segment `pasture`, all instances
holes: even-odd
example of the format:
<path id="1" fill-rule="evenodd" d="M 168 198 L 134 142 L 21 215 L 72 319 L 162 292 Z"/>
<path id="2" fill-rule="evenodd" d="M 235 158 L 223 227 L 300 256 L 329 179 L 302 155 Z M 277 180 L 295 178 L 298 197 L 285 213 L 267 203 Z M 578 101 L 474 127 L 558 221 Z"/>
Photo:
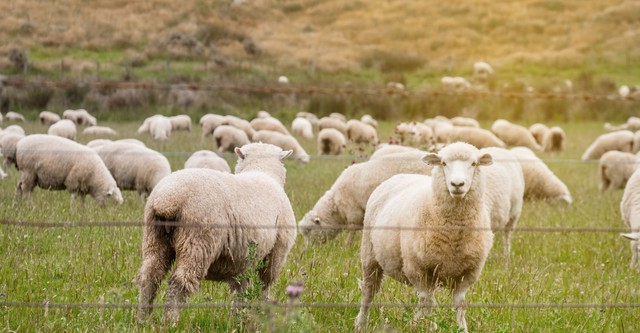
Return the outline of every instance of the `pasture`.
<path id="1" fill-rule="evenodd" d="M 68 192 L 36 189 L 33 198 L 34 206 L 13 201 L 18 172 L 11 168 L 8 177 L 0 182 L 0 221 L 18 222 L 0 225 L 0 331 L 12 332 L 33 331 L 229 331 L 347 332 L 352 330 L 360 299 L 358 280 L 361 276 L 359 253 L 359 232 L 344 232 L 336 239 L 325 244 L 308 244 L 299 236 L 280 277 L 270 290 L 274 303 L 263 303 L 257 308 L 208 307 L 235 301 L 225 284 L 203 282 L 199 292 L 188 300 L 190 307 L 182 310 L 180 320 L 175 328 L 167 328 L 162 321 L 163 308 L 156 308 L 149 322 L 141 326 L 136 320 L 137 287 L 132 280 L 140 267 L 143 203 L 135 192 L 124 192 L 124 205 L 100 207 L 90 198 L 71 207 Z M 467 320 L 471 332 L 639 332 L 640 274 L 629 269 L 630 254 L 628 241 L 621 238 L 618 231 L 594 232 L 588 228 L 623 228 L 619 208 L 622 191 L 598 192 L 597 163 L 579 162 L 579 157 L 593 140 L 604 131 L 601 122 L 558 123 L 566 131 L 568 141 L 564 152 L 538 154 L 570 189 L 575 203 L 566 208 L 551 206 L 544 202 L 526 201 L 517 227 L 564 228 L 561 230 L 515 231 L 509 264 L 502 253 L 502 234 L 496 234 L 494 246 L 480 279 L 467 293 Z M 363 160 L 370 149 L 361 152 L 350 146 L 354 157 L 318 158 L 314 142 L 301 142 L 313 159 L 306 165 L 286 160 L 287 176 L 286 189 L 298 221 L 331 185 L 343 169 L 355 161 Z M 381 291 L 374 300 L 369 327 L 370 331 L 428 332 L 427 322 L 412 322 L 418 298 L 412 288 L 385 277 Z M 134 137 L 166 155 L 174 170 L 180 169 L 190 154 L 201 149 L 216 150 L 213 141 L 201 141 L 199 128 L 195 125 L 193 132 L 174 132 L 167 142 L 159 143 L 135 132 L 141 120 L 133 122 L 99 122 L 120 131 L 120 137 Z M 438 332 L 456 332 L 455 314 L 449 306 L 434 309 L 430 318 L 438 324 Z M 287 304 L 286 286 L 299 281 L 305 287 L 298 302 L 310 305 L 286 309 L 276 304 Z M 75 226 L 49 228 L 26 226 L 30 223 L 59 224 L 63 222 L 79 223 Z M 46 133 L 46 127 L 30 122 L 23 125 L 27 133 Z M 378 132 L 383 140 L 393 133 L 393 123 L 383 122 Z M 450 305 L 451 295 L 441 290 L 437 295 L 438 304 Z M 166 280 L 156 300 L 156 305 L 165 301 Z M 233 169 L 236 157 L 229 155 L 227 159 Z M 90 138 L 79 135 L 78 141 L 85 144 Z M 106 224 L 115 222 L 137 223 L 115 226 Z"/>

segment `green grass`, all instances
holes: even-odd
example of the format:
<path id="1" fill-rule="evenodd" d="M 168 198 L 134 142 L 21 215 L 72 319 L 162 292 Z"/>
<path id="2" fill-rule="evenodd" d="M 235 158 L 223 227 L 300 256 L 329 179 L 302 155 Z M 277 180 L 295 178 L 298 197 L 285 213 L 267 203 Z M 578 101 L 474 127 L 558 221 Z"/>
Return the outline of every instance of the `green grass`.
<path id="1" fill-rule="evenodd" d="M 132 281 L 140 265 L 142 227 L 97 227 L 41 228 L 0 225 L 0 302 L 23 302 L 41 304 L 133 304 L 137 303 L 137 287 Z M 628 269 L 630 257 L 628 242 L 615 233 L 539 232 L 515 232 L 509 265 L 502 253 L 502 238 L 499 233 L 480 280 L 467 293 L 468 304 L 603 304 L 640 303 L 639 274 Z M 358 308 L 301 308 L 296 318 L 282 323 L 269 318 L 271 313 L 281 320 L 284 315 L 282 309 L 265 306 L 259 310 L 199 309 L 184 309 L 175 329 L 162 324 L 162 309 L 156 309 L 149 323 L 142 325 L 136 323 L 136 310 L 132 308 L 37 308 L 5 306 L 0 308 L 0 331 L 192 331 L 199 332 L 226 331 L 230 332 L 284 330 L 295 332 L 343 332 L 352 330 Z M 567 131 L 568 143 L 566 151 L 556 154 L 541 154 L 549 166 L 571 189 L 575 203 L 566 209 L 554 207 L 542 202 L 526 201 L 518 226 L 572 228 L 591 227 L 598 228 L 623 227 L 618 207 L 622 194 L 620 190 L 602 194 L 598 191 L 597 164 L 576 162 L 583 151 L 602 130 L 602 123 L 585 122 L 581 123 L 558 123 Z M 299 237 L 277 282 L 272 288 L 271 297 L 279 303 L 286 302 L 285 288 L 289 283 L 304 281 L 304 291 L 299 301 L 304 303 L 357 304 L 361 300 L 357 281 L 360 277 L 358 232 L 351 234 L 343 233 L 336 239 L 326 244 L 307 244 Z M 471 332 L 633 332 L 640 330 L 640 323 L 636 320 L 638 309 L 592 308 L 480 308 L 468 308 L 466 316 Z M 13 197 L 18 174 L 12 169 L 8 178 L 0 182 L 0 219 L 30 222 L 142 222 L 143 204 L 136 193 L 126 192 L 123 206 L 98 207 L 90 198 L 71 207 L 68 192 L 35 189 L 32 207 L 25 203 L 14 204 Z M 286 160 L 287 174 L 286 189 L 298 219 L 310 209 L 352 159 L 313 159 L 307 166 Z M 118 129 L 122 136 L 142 139 L 152 148 L 166 153 L 174 170 L 181 168 L 190 153 L 200 149 L 213 149 L 213 142 L 201 142 L 199 130 L 174 133 L 167 143 L 157 143 L 135 133 L 137 122 L 100 122 Z M 428 330 L 425 323 L 411 324 L 415 308 L 372 308 L 369 328 L 375 332 L 388 327 L 398 331 L 424 332 Z M 417 304 L 417 298 L 413 289 L 387 278 L 373 304 Z M 233 299 L 226 285 L 203 281 L 200 291 L 189 299 L 188 304 L 211 303 L 230 303 Z M 455 313 L 448 308 L 438 308 L 430 318 L 438 324 L 438 332 L 456 332 Z M 46 132 L 46 128 L 28 122 L 24 127 L 28 133 Z M 438 304 L 449 304 L 452 298 L 447 291 L 437 293 Z M 380 138 L 386 138 L 393 129 L 393 124 L 382 123 Z M 165 299 L 166 281 L 155 302 L 162 303 Z M 307 151 L 315 155 L 314 142 L 303 142 Z M 231 166 L 235 165 L 234 157 L 227 156 Z M 90 139 L 80 136 L 79 141 L 85 143 Z"/>

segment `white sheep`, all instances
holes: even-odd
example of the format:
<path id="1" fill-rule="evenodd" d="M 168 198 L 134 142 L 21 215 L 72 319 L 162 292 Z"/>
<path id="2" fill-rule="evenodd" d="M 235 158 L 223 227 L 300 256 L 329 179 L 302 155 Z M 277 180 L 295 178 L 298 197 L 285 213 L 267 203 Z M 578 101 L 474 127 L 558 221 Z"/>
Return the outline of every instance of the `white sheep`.
<path id="1" fill-rule="evenodd" d="M 319 121 L 318 117 L 314 114 L 309 112 L 303 111 L 301 111 L 296 114 L 296 118 L 302 117 L 310 121 L 314 127 L 318 125 L 318 121 Z"/>
<path id="2" fill-rule="evenodd" d="M 538 144 L 542 146 L 543 144 L 543 139 L 545 135 L 549 130 L 549 126 L 548 128 L 545 124 L 539 123 L 533 123 L 529 128 L 530 133 L 532 134 Z"/>
<path id="3" fill-rule="evenodd" d="M 233 126 L 242 130 L 246 133 L 248 138 L 251 138 L 255 132 L 256 132 L 248 121 L 232 115 L 226 115 L 223 124 Z"/>
<path id="4" fill-rule="evenodd" d="M 171 133 L 173 127 L 170 118 L 165 116 L 160 115 L 153 117 L 149 123 L 149 132 L 153 140 L 160 141 L 165 141 L 170 137 Z"/>
<path id="5" fill-rule="evenodd" d="M 310 157 L 299 143 L 293 136 L 287 135 L 278 132 L 263 130 L 255 132 L 252 138 L 252 142 L 259 142 L 268 143 L 279 147 L 285 150 L 290 150 L 293 152 L 292 157 L 297 160 L 303 163 L 309 163 Z"/>
<path id="6" fill-rule="evenodd" d="M 51 125 L 48 130 L 48 135 L 54 135 L 69 139 L 75 141 L 76 139 L 77 132 L 75 123 L 71 120 L 67 119 L 64 119 Z"/>
<path id="7" fill-rule="evenodd" d="M 344 114 L 337 112 L 334 112 L 330 113 L 329 117 L 337 119 L 343 122 L 344 124 L 346 121 L 346 116 Z"/>
<path id="8" fill-rule="evenodd" d="M 17 112 L 13 111 L 10 111 L 6 113 L 5 118 L 6 120 L 11 121 L 16 121 L 25 122 L 25 119 L 23 115 Z"/>
<path id="9" fill-rule="evenodd" d="M 489 79 L 493 74 L 493 69 L 491 65 L 485 62 L 479 61 L 480 62 L 475 62 L 473 65 L 473 75 L 474 79 L 478 82 L 483 83 L 487 82 Z"/>
<path id="10" fill-rule="evenodd" d="M 377 133 L 376 129 L 372 126 L 360 121 L 355 119 L 352 119 L 346 122 L 346 136 L 349 141 L 356 143 L 362 143 L 375 145 L 379 142 Z"/>
<path id="11" fill-rule="evenodd" d="M 640 173 L 636 170 L 630 178 L 624 191 L 620 205 L 621 215 L 626 227 L 630 228 L 631 233 L 623 234 L 621 235 L 630 240 L 632 256 L 630 263 L 630 268 L 640 271 L 640 187 Z"/>
<path id="12" fill-rule="evenodd" d="M 220 125 L 214 130 L 213 135 L 214 139 L 216 143 L 218 153 L 230 152 L 234 152 L 236 147 L 240 147 L 250 143 L 250 139 L 247 136 L 246 132 L 240 129 L 233 126 L 227 125 Z"/>
<path id="13" fill-rule="evenodd" d="M 86 127 L 82 132 L 83 135 L 108 136 L 117 136 L 118 132 L 111 128 L 106 126 L 89 126 L 91 127 Z"/>
<path id="14" fill-rule="evenodd" d="M 146 147 L 146 145 L 141 141 L 136 139 L 130 138 L 124 138 L 126 139 L 115 140 L 115 141 L 107 139 L 96 139 L 89 141 L 86 145 L 87 147 L 92 148 L 108 143 L 115 142 L 125 142 L 138 145 L 142 147 Z"/>
<path id="15" fill-rule="evenodd" d="M 24 129 L 19 125 L 11 125 L 2 130 L 0 130 L 0 135 L 15 134 L 25 136 L 26 134 Z"/>
<path id="16" fill-rule="evenodd" d="M 432 128 L 424 123 L 415 122 L 411 123 L 411 127 L 409 133 L 408 139 L 409 144 L 415 145 L 419 146 L 429 144 L 435 142 L 435 137 L 434 137 Z"/>
<path id="17" fill-rule="evenodd" d="M 507 147 L 505 143 L 490 131 L 481 128 L 469 127 L 456 127 L 458 126 L 451 127 L 441 126 L 438 131 L 438 142 L 449 143 L 461 141 L 469 143 L 478 148 L 493 147 L 498 147 L 502 148 Z"/>
<path id="18" fill-rule="evenodd" d="M 138 134 L 149 133 L 149 129 L 151 121 L 156 118 L 159 117 L 161 117 L 161 115 L 154 115 L 144 119 L 143 123 L 139 127 L 137 130 L 137 132 Z"/>
<path id="19" fill-rule="evenodd" d="M 617 126 L 611 125 L 610 123 L 606 123 L 604 124 L 604 128 L 609 131 L 629 130 L 634 132 L 640 130 L 640 117 L 630 116 L 625 123 Z"/>
<path id="20" fill-rule="evenodd" d="M 345 122 L 337 118 L 333 117 L 323 117 L 318 120 L 318 130 L 321 131 L 322 129 L 329 128 L 334 128 L 341 132 L 346 138 L 346 126 Z"/>
<path id="21" fill-rule="evenodd" d="M 60 116 L 58 114 L 48 111 L 43 111 L 39 113 L 39 120 L 41 125 L 49 126 L 61 120 Z"/>
<path id="22" fill-rule="evenodd" d="M 198 291 L 201 279 L 226 282 L 233 292 L 243 291 L 248 282 L 244 272 L 258 259 L 267 266 L 259 270 L 259 277 L 263 284 L 263 292 L 266 297 L 272 283 L 277 279 L 296 238 L 295 216 L 284 188 L 286 171 L 281 160 L 292 153 L 268 144 L 254 143 L 235 149 L 239 158 L 234 175 L 215 170 L 200 168 L 180 170 L 163 179 L 149 196 L 144 212 L 145 224 L 142 246 L 142 264 L 136 278 L 139 289 L 139 321 L 143 321 L 152 311 L 153 302 L 164 276 L 175 266 L 168 283 L 165 317 L 169 322 L 177 322 L 180 307 L 190 295 Z M 250 246 L 255 246 L 254 258 L 249 258 Z M 247 200 L 247 193 L 251 193 L 251 200 Z"/>
<path id="23" fill-rule="evenodd" d="M 605 191 L 609 189 L 622 189 L 626 187 L 627 182 L 633 173 L 637 170 L 640 165 L 640 158 L 635 154 L 617 151 L 609 151 L 602 155 L 599 161 L 599 165 L 600 191 Z"/>
<path id="24" fill-rule="evenodd" d="M 266 130 L 272 131 L 279 132 L 286 135 L 290 135 L 290 134 L 286 127 L 277 119 L 273 117 L 267 117 L 263 118 L 256 118 L 250 121 L 250 125 L 255 131 Z"/>
<path id="25" fill-rule="evenodd" d="M 269 112 L 264 110 L 261 110 L 257 112 L 257 118 L 267 118 L 272 117 L 270 113 Z"/>
<path id="26" fill-rule="evenodd" d="M 286 85 L 289 84 L 289 80 L 286 76 L 282 75 L 283 76 L 279 76 L 277 82 L 280 84 Z"/>
<path id="27" fill-rule="evenodd" d="M 172 127 L 172 131 L 179 131 L 183 130 L 187 131 L 191 131 L 192 127 L 192 120 L 190 116 L 186 115 L 182 114 L 184 115 L 178 115 L 169 117 Z"/>
<path id="28" fill-rule="evenodd" d="M 207 136 L 212 135 L 215 129 L 219 126 L 225 124 L 225 117 L 221 115 L 211 114 L 205 114 L 200 118 L 199 123 L 202 128 L 202 139 L 204 140 Z"/>
<path id="29" fill-rule="evenodd" d="M 364 114 L 361 118 L 360 121 L 361 121 L 377 129 L 378 127 L 378 123 L 372 116 L 368 114 Z"/>
<path id="30" fill-rule="evenodd" d="M 397 123 L 394 129 L 394 134 L 398 135 L 400 143 L 404 143 L 410 135 L 410 134 L 412 127 L 411 123 L 407 122 L 401 122 Z"/>
<path id="31" fill-rule="evenodd" d="M 553 126 L 546 132 L 544 136 L 541 144 L 543 151 L 548 152 L 553 152 L 562 151 L 564 147 L 564 143 L 566 138 L 566 135 L 563 129 L 557 126 Z"/>
<path id="32" fill-rule="evenodd" d="M 68 119 L 72 121 L 77 125 L 90 126 L 96 126 L 97 122 L 96 118 L 90 114 L 87 110 L 83 109 L 79 109 L 75 110 L 68 109 L 63 112 L 62 119 Z"/>
<path id="33" fill-rule="evenodd" d="M 26 195 L 31 202 L 31 193 L 36 186 L 50 190 L 61 190 L 65 189 L 72 193 L 72 201 L 77 194 L 83 198 L 87 194 L 91 195 L 100 205 L 107 199 L 111 198 L 120 203 L 124 202 L 116 182 L 103 162 L 95 151 L 85 146 L 68 139 L 52 135 L 34 134 L 23 138 L 16 144 L 16 158 L 17 166 L 20 172 L 20 179 L 16 188 L 16 197 L 21 198 Z"/>
<path id="34" fill-rule="evenodd" d="M 441 84 L 443 88 L 443 89 L 447 90 L 460 91 L 465 90 L 471 87 L 471 85 L 468 80 L 463 77 L 452 77 L 446 76 L 441 78 Z"/>
<path id="35" fill-rule="evenodd" d="M 149 148 L 141 146 L 137 144 L 126 142 L 108 142 L 93 148 L 98 154 L 115 180 L 120 190 L 126 190 L 137 191 L 142 199 L 149 195 L 159 181 L 171 173 L 171 168 L 168 159 L 160 153 Z"/>
<path id="36" fill-rule="evenodd" d="M 356 320 L 356 330 L 362 331 L 366 326 L 370 304 L 378 291 L 385 275 L 416 288 L 419 294 L 420 311 L 416 315 L 417 319 L 429 313 L 435 302 L 435 290 L 442 285 L 453 290 L 453 305 L 457 310 L 456 322 L 464 332 L 468 332 L 465 316 L 465 295 L 470 286 L 478 280 L 493 243 L 490 218 L 485 198 L 485 187 L 489 186 L 482 177 L 483 167 L 492 164 L 492 156 L 466 143 L 454 143 L 445 147 L 437 154 L 427 154 L 423 160 L 433 167 L 432 176 L 416 175 L 397 175 L 384 182 L 372 192 L 366 207 L 361 247 L 362 279 L 361 285 L 362 295 L 361 307 Z"/>
<path id="37" fill-rule="evenodd" d="M 512 123 L 503 119 L 498 119 L 491 125 L 491 131 L 501 140 L 507 145 L 512 146 L 523 146 L 535 150 L 540 151 L 541 147 L 531 133 L 526 127 Z"/>
<path id="38" fill-rule="evenodd" d="M 460 127 L 474 127 L 479 128 L 480 126 L 479 122 L 475 119 L 467 117 L 458 116 L 451 118 L 449 121 L 452 125 Z"/>
<path id="39" fill-rule="evenodd" d="M 439 143 L 446 143 L 449 130 L 455 127 L 446 118 L 442 119 L 438 117 L 434 118 L 426 119 L 423 123 L 432 128 L 434 139 Z"/>
<path id="40" fill-rule="evenodd" d="M 4 158 L 4 166 L 8 169 L 12 164 L 17 170 L 16 157 L 16 149 L 17 143 L 26 136 L 22 134 L 10 133 L 4 133 L 4 131 L 0 137 L 0 153 Z"/>
<path id="41" fill-rule="evenodd" d="M 318 134 L 317 143 L 317 150 L 319 155 L 337 155 L 341 154 L 342 150 L 346 148 L 346 138 L 341 132 L 334 128 L 326 128 L 321 130 Z"/>
<path id="42" fill-rule="evenodd" d="M 195 152 L 185 161 L 184 168 L 207 168 L 229 173 L 231 173 L 231 170 L 226 160 L 222 158 L 213 151 L 205 150 L 201 150 Z"/>
<path id="43" fill-rule="evenodd" d="M 307 119 L 303 117 L 297 117 L 292 121 L 291 128 L 291 132 L 295 135 L 299 136 L 307 140 L 313 139 L 313 126 L 311 122 Z"/>
<path id="44" fill-rule="evenodd" d="M 373 153 L 369 158 L 369 160 L 375 160 L 385 156 L 398 153 L 411 152 L 419 152 L 423 154 L 428 153 L 419 149 L 407 146 L 392 144 L 388 144 L 384 143 L 377 146 L 375 151 Z"/>
<path id="45" fill-rule="evenodd" d="M 531 149 L 524 147 L 515 147 L 510 150 L 515 153 L 521 166 L 525 182 L 525 188 L 524 197 L 530 199 L 541 199 L 553 204 L 561 203 L 564 204 L 572 204 L 572 197 L 568 188 Z"/>
<path id="46" fill-rule="evenodd" d="M 432 169 L 421 160 L 427 153 L 423 151 L 409 151 L 395 154 L 390 154 L 362 163 L 353 164 L 343 171 L 330 188 L 319 199 L 311 210 L 305 214 L 298 224 L 301 234 L 308 240 L 323 242 L 333 239 L 345 228 L 360 228 L 363 222 L 367 200 L 376 187 L 384 181 L 397 174 L 401 173 L 430 175 Z"/>
<path id="47" fill-rule="evenodd" d="M 628 130 L 621 130 L 600 135 L 585 151 L 582 156 L 582 160 L 597 160 L 607 151 L 615 150 L 625 152 L 632 152 L 633 150 L 634 133 Z"/>

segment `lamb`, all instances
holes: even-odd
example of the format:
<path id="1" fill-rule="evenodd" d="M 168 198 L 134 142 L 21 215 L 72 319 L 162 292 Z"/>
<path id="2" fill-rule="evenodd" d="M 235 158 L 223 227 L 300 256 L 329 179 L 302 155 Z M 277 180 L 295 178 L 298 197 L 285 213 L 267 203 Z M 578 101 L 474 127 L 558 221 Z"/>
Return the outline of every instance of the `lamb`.
<path id="1" fill-rule="evenodd" d="M 171 168 L 168 159 L 163 155 L 151 149 L 135 144 L 127 142 L 109 142 L 93 148 L 98 154 L 115 180 L 120 190 L 126 190 L 137 191 L 142 199 L 149 195 L 160 180 L 171 173 Z"/>
<path id="2" fill-rule="evenodd" d="M 543 144 L 543 139 L 545 135 L 549 130 L 549 127 L 541 123 L 533 123 L 529 128 L 530 133 L 532 134 L 538 144 L 542 146 Z"/>
<path id="3" fill-rule="evenodd" d="M 294 137 L 277 132 L 262 130 L 257 132 L 252 136 L 252 141 L 256 142 L 260 142 L 267 143 L 277 146 L 285 150 L 292 150 L 293 154 L 292 155 L 293 158 L 303 163 L 309 163 L 310 157 L 299 143 Z"/>
<path id="4" fill-rule="evenodd" d="M 61 120 L 60 116 L 59 115 L 49 111 L 41 111 L 39 115 L 39 120 L 41 125 L 49 126 Z"/>
<path id="5" fill-rule="evenodd" d="M 456 322 L 464 332 L 468 332 L 465 316 L 465 295 L 470 286 L 478 280 L 493 243 L 490 218 L 485 198 L 485 186 L 489 186 L 482 176 L 484 166 L 492 165 L 492 156 L 466 143 L 454 143 L 445 147 L 437 154 L 428 154 L 422 159 L 433 167 L 432 176 L 418 175 L 397 175 L 382 183 L 371 195 L 367 203 L 361 244 L 362 280 L 361 284 L 362 298 L 360 310 L 356 319 L 356 330 L 361 331 L 366 327 L 369 308 L 374 296 L 379 291 L 384 274 L 415 287 L 419 294 L 419 305 L 423 308 L 415 315 L 418 319 L 430 311 L 435 302 L 435 292 L 440 284 L 453 290 L 453 304 L 457 311 Z"/>
<path id="6" fill-rule="evenodd" d="M 318 124 L 318 130 L 321 131 L 322 129 L 329 128 L 334 128 L 341 132 L 346 137 L 347 133 L 346 132 L 347 130 L 346 125 L 342 120 L 332 117 L 324 117 L 319 119 Z"/>
<path id="7" fill-rule="evenodd" d="M 31 194 L 36 185 L 43 189 L 56 190 L 67 189 L 72 195 L 72 200 L 79 194 L 83 199 L 86 194 L 90 195 L 101 205 L 108 199 L 113 199 L 121 204 L 123 200 L 120 190 L 117 186 L 116 182 L 103 162 L 95 151 L 85 146 L 68 139 L 52 135 L 34 134 L 23 138 L 16 144 L 16 158 L 17 166 L 20 172 L 20 179 L 16 188 L 16 197 L 21 198 L 26 195 L 31 202 Z"/>
<path id="8" fill-rule="evenodd" d="M 54 135 L 69 139 L 75 141 L 77 133 L 76 126 L 74 122 L 68 119 L 64 119 L 51 125 L 48 130 L 48 135 Z"/>
<path id="9" fill-rule="evenodd" d="M 74 110 L 68 109 L 63 112 L 63 119 L 68 119 L 74 122 L 75 125 L 93 126 L 97 126 L 97 121 L 95 117 L 88 113 L 88 111 L 84 109 L 80 109 Z"/>
<path id="10" fill-rule="evenodd" d="M 165 141 L 170 137 L 173 126 L 169 117 L 160 115 L 152 118 L 149 124 L 149 132 L 154 140 L 159 141 Z"/>
<path id="11" fill-rule="evenodd" d="M 634 133 L 628 130 L 623 130 L 603 134 L 598 137 L 587 149 L 582 156 L 582 160 L 597 160 L 607 151 L 615 150 L 625 152 L 632 152 L 633 148 Z"/>
<path id="12" fill-rule="evenodd" d="M 16 159 L 16 149 L 17 143 L 26 136 L 22 134 L 10 133 L 3 133 L 0 137 L 0 152 L 4 159 L 4 163 L 5 169 L 13 165 L 17 168 Z"/>
<path id="13" fill-rule="evenodd" d="M 352 119 L 346 122 L 346 127 L 347 139 L 355 143 L 362 143 L 375 145 L 379 142 L 377 132 L 375 128 L 367 124 L 355 119 Z"/>
<path id="14" fill-rule="evenodd" d="M 149 196 L 144 212 L 145 224 L 142 246 L 142 265 L 135 279 L 139 289 L 139 309 L 138 320 L 142 321 L 151 313 L 154 299 L 164 277 L 172 266 L 176 267 L 169 279 L 167 293 L 167 307 L 165 311 L 165 319 L 170 322 L 177 322 L 180 307 L 190 295 L 198 291 L 201 279 L 226 282 L 233 292 L 243 291 L 248 282 L 245 277 L 240 279 L 252 263 L 248 260 L 249 246 L 255 246 L 255 257 L 267 265 L 258 272 L 263 285 L 263 295 L 268 295 L 270 286 L 277 279 L 296 238 L 295 216 L 284 188 L 286 170 L 281 161 L 292 153 L 269 144 L 253 143 L 234 150 L 239 158 L 234 175 L 214 170 L 200 168 L 180 170 L 163 179 Z M 251 200 L 246 200 L 246 193 L 251 193 Z M 268 229 L 261 226 L 273 226 Z"/>
<path id="15" fill-rule="evenodd" d="M 218 153 L 229 152 L 234 152 L 236 147 L 241 147 L 251 142 L 250 141 L 245 131 L 230 125 L 220 125 L 214 130 L 213 135 L 217 145 L 218 149 Z"/>
<path id="16" fill-rule="evenodd" d="M 566 138 L 565 132 L 560 127 L 554 126 L 549 129 L 546 133 L 543 138 L 542 147 L 543 151 L 547 152 L 562 151 L 564 146 L 565 136 Z"/>
<path id="17" fill-rule="evenodd" d="M 202 128 L 202 139 L 204 140 L 207 136 L 212 135 L 214 131 L 218 126 L 223 125 L 225 121 L 225 117 L 221 115 L 211 114 L 206 114 L 201 117 L 199 123 Z"/>
<path id="18" fill-rule="evenodd" d="M 266 130 L 278 132 L 286 135 L 290 135 L 289 131 L 286 128 L 279 120 L 273 117 L 268 117 L 266 118 L 256 118 L 251 120 L 250 124 L 252 128 L 256 131 L 262 130 Z"/>
<path id="19" fill-rule="evenodd" d="M 623 221 L 628 228 L 630 228 L 631 233 L 622 234 L 622 236 L 630 240 L 632 256 L 630 263 L 630 268 L 640 271 L 640 198 L 640 173 L 636 170 L 630 178 L 624 191 L 620 206 L 621 214 Z"/>
<path id="20" fill-rule="evenodd" d="M 173 116 L 169 117 L 172 127 L 171 130 L 174 131 L 178 131 L 183 130 L 188 131 L 190 132 L 192 128 L 192 120 L 190 116 L 188 115 L 175 115 L 177 116 Z"/>
<path id="21" fill-rule="evenodd" d="M 377 186 L 394 175 L 402 173 L 431 175 L 431 167 L 420 160 L 425 156 L 425 152 L 419 151 L 410 151 L 396 154 L 390 154 L 365 162 L 351 165 L 341 173 L 329 190 L 327 190 L 310 211 L 305 214 L 298 224 L 299 230 L 306 240 L 316 241 L 322 243 L 335 238 L 344 228 L 361 228 L 363 222 L 367 200 Z"/>
<path id="22" fill-rule="evenodd" d="M 217 155 L 216 153 L 208 150 L 199 150 L 201 151 L 194 152 L 187 160 L 184 165 L 184 169 L 191 168 L 207 168 L 217 170 L 222 172 L 231 173 L 231 170 L 226 160 Z"/>
<path id="23" fill-rule="evenodd" d="M 490 131 L 481 128 L 469 127 L 441 127 L 438 131 L 438 142 L 452 143 L 453 142 L 461 141 L 469 143 L 480 149 L 488 147 L 498 147 L 502 148 L 506 147 L 506 144 Z"/>
<path id="24" fill-rule="evenodd" d="M 10 111 L 6 113 L 5 118 L 6 120 L 11 121 L 16 121 L 25 122 L 25 119 L 23 115 L 19 113 L 12 111 Z"/>
<path id="25" fill-rule="evenodd" d="M 373 127 L 376 129 L 378 128 L 378 123 L 371 115 L 367 114 L 366 114 L 361 117 L 360 121 Z"/>
<path id="26" fill-rule="evenodd" d="M 525 182 L 525 188 L 524 197 L 527 199 L 541 199 L 553 204 L 572 204 L 572 197 L 568 188 L 548 167 L 541 159 L 539 159 L 533 151 L 526 147 L 515 147 L 510 150 L 517 155 L 517 157 L 522 169 Z"/>
<path id="27" fill-rule="evenodd" d="M 321 130 L 318 134 L 317 143 L 317 150 L 319 155 L 341 155 L 342 150 L 346 148 L 346 138 L 341 132 L 334 128 L 326 128 Z"/>
<path id="28" fill-rule="evenodd" d="M 615 151 L 608 151 L 600 158 L 599 163 L 600 191 L 605 191 L 611 188 L 614 189 L 624 189 L 628 180 L 640 165 L 640 158 L 634 154 L 630 153 Z"/>
<path id="29" fill-rule="evenodd" d="M 86 127 L 82 132 L 83 135 L 108 136 L 117 136 L 118 132 L 113 129 L 109 127 L 103 126 L 92 126 L 90 127 Z"/>
<path id="30" fill-rule="evenodd" d="M 528 129 L 523 126 L 511 123 L 509 121 L 502 119 L 497 119 L 491 127 L 491 131 L 501 140 L 506 144 L 512 146 L 523 146 L 535 150 L 540 151 L 541 147 Z"/>
<path id="31" fill-rule="evenodd" d="M 313 139 L 313 127 L 312 123 L 308 119 L 301 117 L 296 117 L 292 122 L 291 126 L 291 130 L 293 134 L 301 137 L 307 140 Z"/>

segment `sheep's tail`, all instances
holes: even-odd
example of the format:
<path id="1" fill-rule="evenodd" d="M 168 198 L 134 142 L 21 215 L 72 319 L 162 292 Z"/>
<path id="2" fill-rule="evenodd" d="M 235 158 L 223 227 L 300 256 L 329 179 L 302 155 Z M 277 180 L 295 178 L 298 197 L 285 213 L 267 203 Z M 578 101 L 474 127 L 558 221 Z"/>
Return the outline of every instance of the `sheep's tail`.
<path id="1" fill-rule="evenodd" d="M 150 236 L 154 236 L 158 239 L 165 239 L 163 238 L 171 239 L 174 231 L 180 219 L 179 213 L 180 211 L 180 205 L 170 204 L 163 205 L 162 202 L 154 201 L 150 208 L 145 210 L 145 221 L 147 232 Z"/>

